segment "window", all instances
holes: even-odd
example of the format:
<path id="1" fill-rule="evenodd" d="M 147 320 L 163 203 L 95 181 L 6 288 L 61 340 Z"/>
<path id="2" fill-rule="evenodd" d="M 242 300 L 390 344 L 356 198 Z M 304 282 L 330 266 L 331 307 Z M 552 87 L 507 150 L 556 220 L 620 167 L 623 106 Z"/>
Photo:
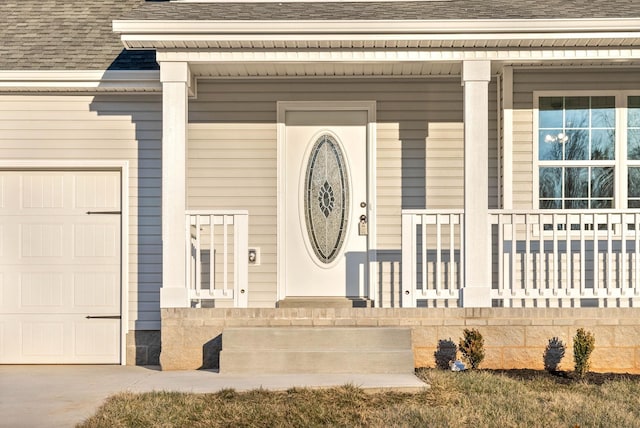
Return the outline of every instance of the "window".
<path id="1" fill-rule="evenodd" d="M 632 93 L 617 92 L 612 94 L 598 92 L 586 95 L 572 95 L 545 93 L 537 97 L 538 138 L 537 142 L 538 200 L 540 209 L 577 209 L 640 208 L 640 94 L 636 91 Z"/>
<path id="2" fill-rule="evenodd" d="M 629 96 L 627 99 L 627 161 L 628 167 L 627 180 L 628 208 L 640 208 L 640 96 Z"/>
<path id="3" fill-rule="evenodd" d="M 538 133 L 539 205 L 540 209 L 563 209 L 612 208 L 616 205 L 614 199 L 617 155 L 616 150 L 616 96 L 545 96 L 538 99 Z M 633 173 L 638 183 L 638 204 L 640 204 L 640 168 Z M 639 104 L 638 117 L 638 130 L 640 131 L 640 97 L 638 97 Z M 640 159 L 640 132 L 638 154 Z"/>

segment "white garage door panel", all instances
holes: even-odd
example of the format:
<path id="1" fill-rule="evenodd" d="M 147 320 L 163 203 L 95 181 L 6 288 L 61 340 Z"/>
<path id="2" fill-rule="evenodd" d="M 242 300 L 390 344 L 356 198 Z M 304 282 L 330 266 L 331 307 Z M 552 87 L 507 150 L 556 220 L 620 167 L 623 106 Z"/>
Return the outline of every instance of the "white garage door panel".
<path id="1" fill-rule="evenodd" d="M 7 364 L 92 363 L 103 363 L 107 364 L 119 361 L 120 321 L 112 319 L 95 319 L 87 320 L 83 316 L 63 315 L 52 316 L 39 314 L 18 316 L 10 315 L 0 315 L 0 361 Z"/>
<path id="2" fill-rule="evenodd" d="M 0 363 L 116 363 L 120 361 L 121 295 L 121 260 L 120 173 L 116 171 L 0 171 Z M 89 317 L 116 317 L 112 318 L 86 318 Z"/>
<path id="3" fill-rule="evenodd" d="M 6 283 L 12 286 L 4 286 L 5 279 L 3 274 L 0 286 L 0 312 L 4 314 L 15 313 L 73 313 L 89 315 L 104 314 L 119 314 L 120 300 L 120 277 L 118 272 L 114 272 L 112 266 L 77 266 L 74 272 L 69 272 L 70 266 L 33 266 L 29 271 L 23 266 L 24 272 L 12 273 L 8 274 Z"/>

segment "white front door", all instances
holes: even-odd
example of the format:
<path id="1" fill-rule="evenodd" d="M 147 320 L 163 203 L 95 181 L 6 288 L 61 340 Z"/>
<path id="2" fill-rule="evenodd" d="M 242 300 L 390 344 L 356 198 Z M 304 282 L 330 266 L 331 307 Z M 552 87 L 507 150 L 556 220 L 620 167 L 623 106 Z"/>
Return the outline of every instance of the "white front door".
<path id="1" fill-rule="evenodd" d="M 284 269 L 285 297 L 368 297 L 367 231 L 361 230 L 359 223 L 367 221 L 367 110 L 316 110 L 310 109 L 302 111 L 287 111 L 285 117 L 284 166 L 284 220 L 281 224 L 285 229 Z"/>
<path id="2" fill-rule="evenodd" d="M 0 171 L 0 363 L 120 363 L 121 312 L 121 180 L 119 171 L 31 171 Z"/>

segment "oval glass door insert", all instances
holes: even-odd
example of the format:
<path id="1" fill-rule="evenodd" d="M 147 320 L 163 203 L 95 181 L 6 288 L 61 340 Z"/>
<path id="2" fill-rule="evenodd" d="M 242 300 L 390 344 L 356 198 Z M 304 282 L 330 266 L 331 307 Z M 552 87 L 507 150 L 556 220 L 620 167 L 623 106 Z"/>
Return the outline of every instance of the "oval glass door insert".
<path id="1" fill-rule="evenodd" d="M 307 231 L 312 248 L 320 261 L 325 264 L 329 264 L 337 257 L 344 242 L 347 229 L 349 213 L 349 185 L 344 157 L 341 148 L 332 136 L 325 134 L 319 137 L 312 148 L 305 175 L 305 183 L 304 206 Z"/>

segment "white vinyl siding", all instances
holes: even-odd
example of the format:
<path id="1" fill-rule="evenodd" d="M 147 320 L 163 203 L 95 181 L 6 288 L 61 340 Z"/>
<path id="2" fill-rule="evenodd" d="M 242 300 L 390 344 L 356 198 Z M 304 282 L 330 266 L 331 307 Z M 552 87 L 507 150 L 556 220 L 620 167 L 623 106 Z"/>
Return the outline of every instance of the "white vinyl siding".
<path id="1" fill-rule="evenodd" d="M 249 266 L 249 305 L 254 306 L 273 306 L 275 300 L 276 246 L 275 240 L 276 232 L 276 124 L 242 123 L 227 124 L 211 123 L 191 123 L 188 130 L 189 134 L 187 169 L 188 209 L 245 209 L 249 211 L 249 248 L 260 248 L 261 257 L 260 266 Z"/>
<path id="2" fill-rule="evenodd" d="M 538 156 L 533 151 L 534 142 L 533 91 L 539 91 L 565 93 L 573 91 L 596 91 L 604 93 L 618 91 L 636 90 L 640 89 L 640 74 L 635 70 L 576 69 L 572 70 L 550 70 L 542 71 L 523 69 L 514 69 L 514 96 L 513 175 L 513 187 L 514 209 L 538 209 L 534 205 L 535 195 L 533 171 L 534 159 Z"/>
<path id="3" fill-rule="evenodd" d="M 250 306 L 272 307 L 276 299 L 276 257 L 277 162 L 276 101 L 337 101 L 374 100 L 377 104 L 377 172 L 378 276 L 374 279 L 382 282 L 383 300 L 387 306 L 392 299 L 398 304 L 400 270 L 401 210 L 413 208 L 460 208 L 463 203 L 463 157 L 462 111 L 463 93 L 459 77 L 430 79 L 290 80 L 273 81 L 255 80 L 231 81 L 198 80 L 198 99 L 191 100 L 189 106 L 188 180 L 188 209 L 249 209 L 249 246 L 261 247 L 262 264 L 249 268 Z M 495 86 L 490 84 L 490 151 L 490 207 L 497 207 L 497 162 Z"/>
<path id="4" fill-rule="evenodd" d="M 159 293 L 162 271 L 160 214 L 161 210 L 161 100 L 159 96 L 139 95 L 0 95 L 0 157 L 4 160 L 98 160 L 129 161 L 129 242 L 128 255 L 129 329 L 144 330 L 156 330 L 160 328 Z"/>

